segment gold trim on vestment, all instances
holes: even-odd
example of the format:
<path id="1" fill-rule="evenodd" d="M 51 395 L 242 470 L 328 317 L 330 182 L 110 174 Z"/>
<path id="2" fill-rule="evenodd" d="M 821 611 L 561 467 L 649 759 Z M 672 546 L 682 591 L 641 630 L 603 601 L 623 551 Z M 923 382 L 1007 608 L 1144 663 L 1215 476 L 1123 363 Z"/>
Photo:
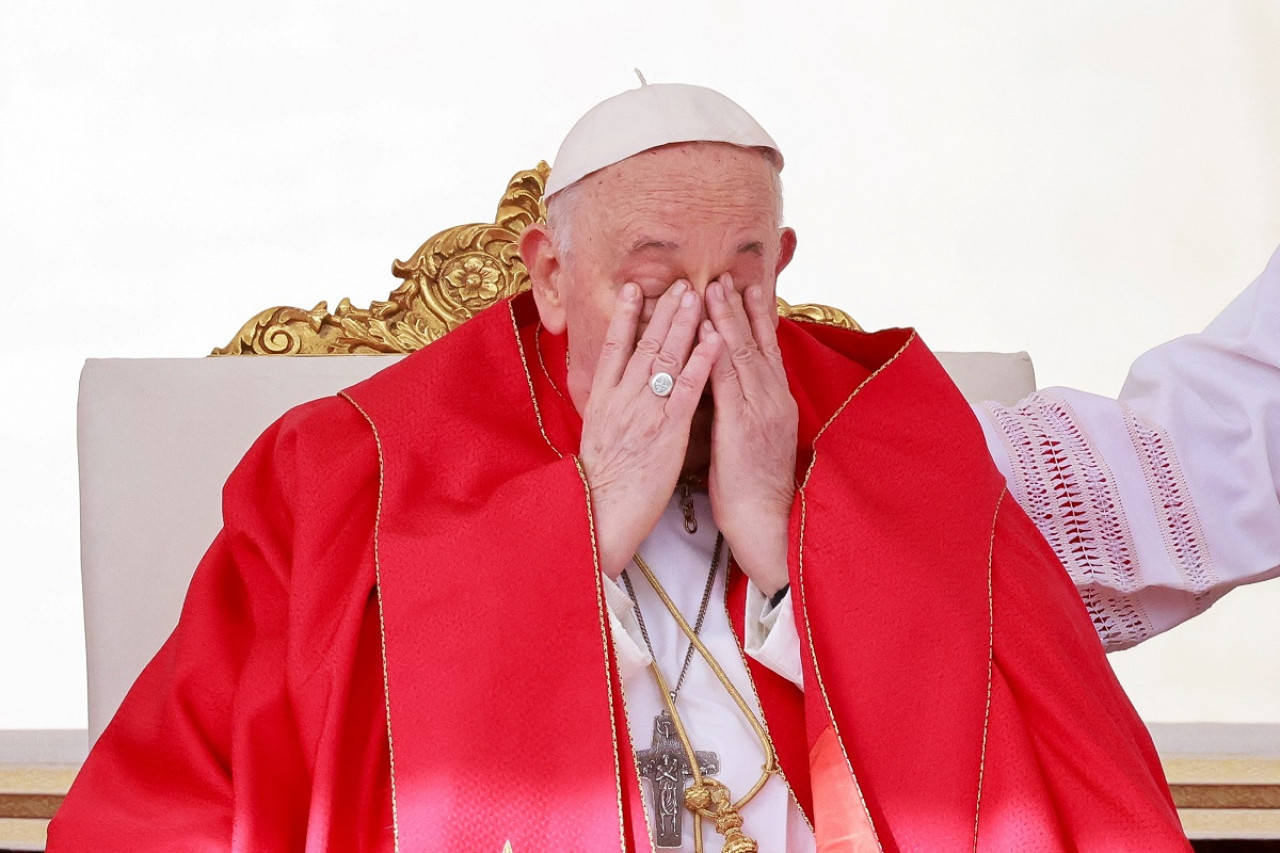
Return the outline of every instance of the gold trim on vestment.
<path id="1" fill-rule="evenodd" d="M 604 661 L 615 774 L 616 803 L 619 829 L 620 850 L 625 853 L 628 839 L 623 802 L 623 791 L 616 719 L 612 690 L 612 673 L 609 661 L 609 636 L 603 589 L 602 573 L 600 569 L 593 514 L 591 505 L 589 484 L 579 458 L 574 455 L 573 460 L 584 489 L 585 507 L 590 538 L 597 598 L 597 611 Z M 548 446 L 561 460 L 565 455 L 557 448 L 546 433 L 527 358 L 521 339 L 513 303 L 507 303 L 512 323 L 513 339 L 524 371 L 531 402 L 540 433 Z M 619 673 L 619 684 L 621 688 L 621 677 Z"/>
<path id="2" fill-rule="evenodd" d="M 543 328 L 540 320 L 538 326 L 534 333 L 534 338 L 535 352 L 542 372 L 557 395 L 569 406 L 573 406 L 572 401 L 566 397 L 552 377 L 546 365 L 541 345 L 541 332 Z M 568 365 L 568 355 L 566 351 L 566 374 Z"/>
<path id="3" fill-rule="evenodd" d="M 391 807 L 393 822 L 393 851 L 399 853 L 398 810 L 389 682 L 387 649 L 379 547 L 379 530 L 381 521 L 385 478 L 385 467 L 383 449 L 377 426 L 364 409 L 344 390 L 338 394 L 353 406 L 370 426 L 373 435 L 378 456 L 379 474 L 378 496 L 373 533 L 373 555 L 375 570 L 375 588 L 378 604 L 380 643 L 389 758 Z"/>
<path id="4" fill-rule="evenodd" d="M 978 850 L 980 811 L 983 788 L 990 716 L 992 700 L 994 657 L 994 617 L 993 572 L 994 546 L 1000 509 L 1008 490 L 1006 485 L 1002 489 L 996 505 L 991 526 L 987 572 L 987 588 L 989 623 L 987 682 L 978 781 L 977 797 L 975 807 L 974 842 L 974 852 Z"/>
<path id="5" fill-rule="evenodd" d="M 647 809 L 643 807 L 644 789 L 637 755 L 636 745 L 632 741 L 630 753 L 642 807 L 640 810 L 643 818 L 649 845 L 650 851 L 657 851 L 656 835 Z M 622 715 L 628 739 L 632 738 L 629 715 L 627 704 L 625 685 L 620 669 L 615 665 L 617 672 L 619 691 L 622 697 Z M 549 381 L 550 377 L 543 363 L 543 370 Z M 585 484 L 585 473 L 581 473 Z M 579 462 L 579 471 L 583 471 Z M 616 642 L 615 644 L 615 662 L 616 660 Z M 601 574 L 597 568 L 597 575 Z"/>
<path id="6" fill-rule="evenodd" d="M 860 383 L 817 433 L 813 441 L 813 455 L 797 493 L 800 500 L 801 510 L 798 570 L 800 593 L 800 608 L 805 624 L 805 633 L 823 701 L 832 724 L 832 730 L 846 763 L 878 848 L 883 851 L 879 837 L 838 728 L 820 672 L 805 603 L 804 572 L 804 540 L 807 517 L 807 505 L 805 490 L 818 458 L 817 441 L 859 392 L 899 358 L 916 339 L 917 335 L 913 330 L 905 343 L 887 360 Z M 989 625 L 988 674 L 975 813 L 974 848 L 976 852 L 978 840 L 978 822 L 985 767 L 985 760 L 992 695 L 994 659 L 994 621 L 993 570 L 994 544 L 999 511 L 1007 491 L 1006 485 L 997 501 L 992 523 L 989 545 L 987 583 Z"/>
<path id="7" fill-rule="evenodd" d="M 804 541 L 807 517 L 807 502 L 803 486 L 797 491 L 801 504 L 801 512 L 798 551 L 798 567 L 797 578 L 800 589 L 800 608 L 804 621 L 806 638 L 819 690 L 831 724 L 832 733 L 842 754 L 852 782 L 878 850 L 882 853 L 884 849 L 868 807 L 859 782 L 850 762 L 818 665 L 817 657 L 813 642 L 812 630 L 808 616 L 803 578 L 804 568 Z M 808 470 L 812 471 L 812 461 Z M 816 460 L 816 449 L 813 458 Z"/>
<path id="8" fill-rule="evenodd" d="M 812 441 L 813 453 L 799 488 L 802 489 L 806 486 L 817 459 L 817 442 L 830 426 L 853 399 L 861 392 L 863 388 L 900 357 L 917 338 L 917 333 L 913 329 L 908 338 L 892 356 L 863 380 L 859 384 L 841 404 L 819 430 Z"/>
<path id="9" fill-rule="evenodd" d="M 608 646 L 610 640 L 605 609 L 602 574 L 599 564 L 593 514 L 590 499 L 589 485 L 579 458 L 574 455 L 573 460 L 583 486 L 586 511 L 590 535 L 597 599 L 597 613 L 604 657 L 605 683 L 607 692 L 615 774 L 616 801 L 620 836 L 620 850 L 625 853 L 627 845 L 627 831 L 624 814 L 618 737 L 612 687 L 613 670 L 617 667 L 611 667 Z M 632 751 L 634 764 L 634 747 Z"/>
<path id="10" fill-rule="evenodd" d="M 840 733 L 820 671 L 808 616 L 803 578 L 804 570 L 804 542 L 807 518 L 807 502 L 805 490 L 818 458 L 817 442 L 852 400 L 874 379 L 899 358 L 916 339 L 914 329 L 908 338 L 896 352 L 868 376 L 864 378 L 821 427 L 812 442 L 812 456 L 801 483 L 797 490 L 801 510 L 798 549 L 798 569 L 797 574 L 800 596 L 800 611 L 804 621 L 806 638 L 818 685 L 832 728 L 832 732 L 839 747 L 878 849 L 883 852 L 883 846 L 879 838 L 878 833 Z"/>
<path id="11" fill-rule="evenodd" d="M 618 675 L 619 691 L 623 697 L 622 712 L 628 738 L 631 737 L 629 714 L 626 703 L 625 685 L 619 670 Z M 651 850 L 657 850 L 656 838 L 647 808 L 642 807 L 641 812 L 645 824 L 646 832 Z M 633 768 L 635 772 L 641 800 L 643 801 L 644 792 L 641 774 L 636 753 L 635 743 L 632 743 L 631 755 Z"/>
<path id="12" fill-rule="evenodd" d="M 521 340 L 518 322 L 515 315 L 514 302 L 508 302 L 508 310 L 511 320 L 515 344 L 525 376 L 534 414 L 539 431 L 547 445 L 561 459 L 565 456 L 554 444 L 546 433 L 525 351 Z M 593 527 L 592 541 L 593 553 L 595 548 L 594 529 Z M 590 521 L 590 508 L 588 504 L 588 517 Z"/>
<path id="13" fill-rule="evenodd" d="M 748 685 L 756 701 L 756 706 L 760 711 L 759 717 L 765 736 L 774 755 L 777 774 L 788 791 L 791 801 L 797 804 L 797 809 L 812 832 L 813 824 L 799 803 L 778 757 L 779 753 L 769 731 L 767 716 L 759 695 L 743 646 L 735 637 L 735 647 L 742 661 Z M 732 554 L 726 564 L 726 570 L 722 605 L 732 632 L 733 621 L 729 608 L 729 566 L 732 562 Z M 744 573 L 744 583 L 751 583 Z M 746 629 L 744 617 L 744 635 Z"/>

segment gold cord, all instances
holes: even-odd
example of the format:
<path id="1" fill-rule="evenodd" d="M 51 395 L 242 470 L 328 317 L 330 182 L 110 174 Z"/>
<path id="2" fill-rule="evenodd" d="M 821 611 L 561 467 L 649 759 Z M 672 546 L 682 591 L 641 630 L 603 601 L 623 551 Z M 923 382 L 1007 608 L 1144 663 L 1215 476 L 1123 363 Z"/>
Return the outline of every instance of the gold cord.
<path id="1" fill-rule="evenodd" d="M 697 758 L 665 681 L 654 660 L 650 665 L 673 721 L 676 732 L 688 759 L 694 783 L 685 793 L 686 806 L 701 818 L 712 820 L 725 841 L 722 853 L 753 853 L 759 849 L 757 843 L 743 833 L 740 809 L 756 796 L 768 781 L 769 776 L 780 771 L 771 741 L 759 720 L 730 681 L 718 662 L 683 616 L 644 560 L 637 553 L 633 559 L 694 648 L 698 651 L 751 726 L 762 746 L 765 758 L 760 777 L 744 797 L 732 803 L 726 786 L 714 779 L 704 779 L 698 766 Z M 702 851 L 700 819 L 695 822 L 695 851 Z"/>
<path id="2" fill-rule="evenodd" d="M 695 635 L 700 632 L 707 612 L 724 542 L 723 536 L 718 533 L 696 622 L 693 628 Z M 625 570 L 620 576 L 632 601 L 637 623 L 652 661 L 657 659 L 636 594 L 629 576 Z M 673 702 L 678 695 L 688 671 L 695 649 L 691 643 L 686 652 L 681 670 L 674 689 L 671 693 Z"/>

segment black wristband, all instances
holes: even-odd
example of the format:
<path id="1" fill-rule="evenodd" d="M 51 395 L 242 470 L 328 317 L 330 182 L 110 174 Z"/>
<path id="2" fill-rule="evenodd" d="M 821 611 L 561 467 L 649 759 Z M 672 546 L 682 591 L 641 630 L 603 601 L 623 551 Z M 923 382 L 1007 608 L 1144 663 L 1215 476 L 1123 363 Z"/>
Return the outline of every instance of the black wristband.
<path id="1" fill-rule="evenodd" d="M 769 600 L 770 609 L 776 608 L 789 592 L 789 584 L 787 584 L 774 593 Z"/>

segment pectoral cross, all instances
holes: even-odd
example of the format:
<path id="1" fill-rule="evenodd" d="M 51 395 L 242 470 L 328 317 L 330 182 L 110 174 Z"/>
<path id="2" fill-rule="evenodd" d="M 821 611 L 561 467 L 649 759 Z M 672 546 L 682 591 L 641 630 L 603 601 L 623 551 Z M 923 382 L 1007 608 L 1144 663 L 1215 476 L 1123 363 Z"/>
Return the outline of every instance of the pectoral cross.
<path id="1" fill-rule="evenodd" d="M 693 778 L 693 771 L 683 747 L 676 733 L 674 723 L 669 711 L 665 710 L 655 718 L 651 748 L 638 751 L 636 755 L 640 775 L 651 783 L 656 846 L 660 848 L 679 848 L 682 844 L 682 827 L 685 781 Z M 700 774 L 713 776 L 720 771 L 718 754 L 708 751 L 696 751 Z"/>

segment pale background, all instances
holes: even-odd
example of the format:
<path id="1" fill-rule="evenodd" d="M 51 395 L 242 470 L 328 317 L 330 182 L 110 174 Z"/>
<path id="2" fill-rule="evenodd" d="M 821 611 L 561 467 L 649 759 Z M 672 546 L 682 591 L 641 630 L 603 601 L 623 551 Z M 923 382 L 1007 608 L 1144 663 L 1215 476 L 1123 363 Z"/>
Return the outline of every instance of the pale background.
<path id="1" fill-rule="evenodd" d="M 453 4 L 362 2 L 101 3 L 88 0 L 5 0 L 0 7 L 0 278 L 6 342 L 0 350 L 0 673 L 0 728 L 77 728 L 85 725 L 74 422 L 77 376 L 84 357 L 203 356 L 261 307 L 380 299 L 396 284 L 388 268 L 445 225 L 487 220 L 510 173 L 552 156 L 564 131 L 590 104 L 635 84 L 634 65 L 653 82 L 695 82 L 719 88 L 753 111 L 787 155 L 788 220 L 800 233 L 800 253 L 782 284 L 785 299 L 840 304 L 869 327 L 915 324 L 935 349 L 1029 350 L 1041 381 L 1114 395 L 1132 358 L 1151 345 L 1202 326 L 1262 269 L 1280 234 L 1280 2 L 1060 2 L 631 3 L 579 2 Z M 1273 687 L 1269 706 L 1244 702 L 1213 712 L 1231 720 L 1279 719 Z M 1199 669 L 1224 671 L 1249 638 L 1225 636 Z M 1176 695 L 1155 716 L 1180 719 Z M 1246 677 L 1280 684 L 1276 669 Z"/>

